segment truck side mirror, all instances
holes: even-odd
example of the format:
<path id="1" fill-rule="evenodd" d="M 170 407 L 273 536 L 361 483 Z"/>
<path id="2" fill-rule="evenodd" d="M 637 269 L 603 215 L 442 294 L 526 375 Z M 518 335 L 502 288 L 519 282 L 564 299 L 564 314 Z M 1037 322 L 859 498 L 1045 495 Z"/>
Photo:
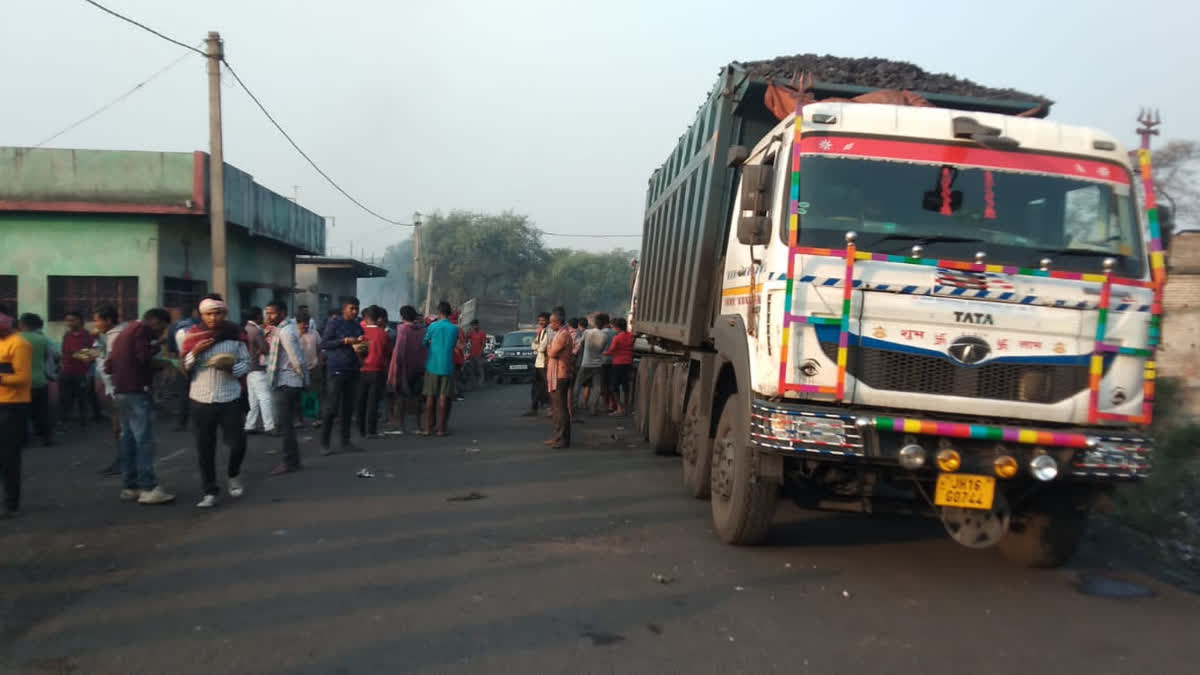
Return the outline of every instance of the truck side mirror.
<path id="1" fill-rule="evenodd" d="M 739 242 L 745 245 L 765 245 L 769 243 L 771 224 L 768 216 L 770 197 L 770 185 L 773 172 L 772 165 L 743 165 L 742 170 L 737 232 Z"/>

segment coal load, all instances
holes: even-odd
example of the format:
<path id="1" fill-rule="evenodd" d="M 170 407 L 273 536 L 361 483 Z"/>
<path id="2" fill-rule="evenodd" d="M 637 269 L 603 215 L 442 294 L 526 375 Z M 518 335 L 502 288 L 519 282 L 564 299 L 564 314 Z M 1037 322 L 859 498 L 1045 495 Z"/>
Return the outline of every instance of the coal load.
<path id="1" fill-rule="evenodd" d="M 884 89 L 903 90 L 999 100 L 1011 100 L 1050 103 L 1047 98 L 1009 88 L 990 88 L 953 75 L 929 73 L 911 63 L 878 58 L 848 58 L 829 55 L 800 54 L 740 64 L 754 78 L 787 81 L 806 73 L 819 83 L 845 84 Z"/>

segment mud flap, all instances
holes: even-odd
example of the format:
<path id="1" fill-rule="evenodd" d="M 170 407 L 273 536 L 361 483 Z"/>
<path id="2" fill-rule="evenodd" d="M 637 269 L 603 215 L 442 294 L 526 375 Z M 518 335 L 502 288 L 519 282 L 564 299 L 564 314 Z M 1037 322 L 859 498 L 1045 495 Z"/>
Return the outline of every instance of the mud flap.
<path id="1" fill-rule="evenodd" d="M 781 455 L 765 453 L 756 451 L 754 464 L 755 468 L 754 480 L 764 482 L 773 482 L 777 484 L 782 485 L 784 481 L 784 457 Z"/>

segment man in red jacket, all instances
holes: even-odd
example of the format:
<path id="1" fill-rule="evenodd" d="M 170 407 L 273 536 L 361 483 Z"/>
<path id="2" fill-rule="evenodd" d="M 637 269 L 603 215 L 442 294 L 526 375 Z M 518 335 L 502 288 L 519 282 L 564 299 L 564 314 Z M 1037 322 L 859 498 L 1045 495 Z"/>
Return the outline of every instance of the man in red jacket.
<path id="1" fill-rule="evenodd" d="M 153 378 L 152 360 L 159 347 L 159 342 L 170 321 L 169 313 L 160 308 L 147 310 L 141 321 L 130 321 L 114 340 L 111 352 L 105 362 L 104 369 L 111 377 L 121 425 L 120 443 L 121 465 L 125 486 L 120 495 L 120 499 L 149 505 L 169 503 L 175 499 L 175 495 L 165 492 L 159 484 L 154 471 L 155 445 L 153 430 L 154 413 L 151 386 Z"/>
<path id="2" fill-rule="evenodd" d="M 363 336 L 367 343 L 367 350 L 361 366 L 361 386 L 357 406 L 357 413 L 360 435 L 365 438 L 377 438 L 380 401 L 385 397 L 387 381 L 387 370 L 391 360 L 392 343 L 387 334 L 385 326 L 381 326 L 384 311 L 379 307 L 373 304 L 364 310 Z"/>

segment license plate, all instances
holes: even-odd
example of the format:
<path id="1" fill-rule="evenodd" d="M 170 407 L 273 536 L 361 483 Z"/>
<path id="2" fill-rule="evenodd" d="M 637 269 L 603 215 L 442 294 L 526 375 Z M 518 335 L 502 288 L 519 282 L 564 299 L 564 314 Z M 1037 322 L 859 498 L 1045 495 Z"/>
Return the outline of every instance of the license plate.
<path id="1" fill-rule="evenodd" d="M 529 366 L 526 364 L 514 364 L 509 366 L 509 370 L 528 370 Z"/>
<path id="2" fill-rule="evenodd" d="M 987 510 L 991 508 L 993 504 L 995 487 L 995 478 L 988 476 L 951 473 L 944 473 L 938 476 L 935 493 L 935 505 L 942 506 Z"/>

